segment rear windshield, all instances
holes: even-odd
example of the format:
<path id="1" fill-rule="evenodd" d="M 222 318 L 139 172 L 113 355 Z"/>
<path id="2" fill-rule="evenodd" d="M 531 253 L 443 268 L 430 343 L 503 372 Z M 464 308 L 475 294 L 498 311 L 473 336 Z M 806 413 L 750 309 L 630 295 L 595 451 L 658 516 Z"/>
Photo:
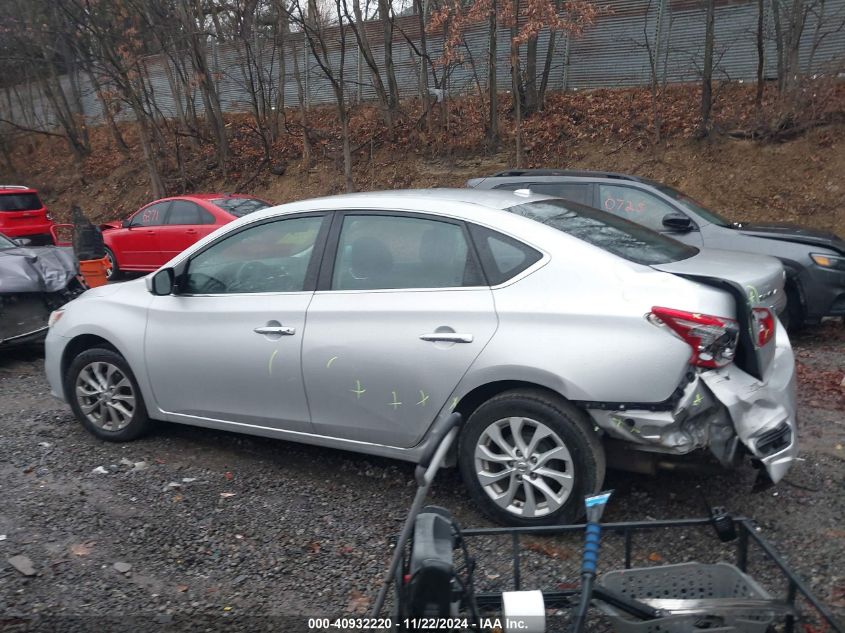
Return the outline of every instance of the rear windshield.
<path id="1" fill-rule="evenodd" d="M 600 210 L 560 199 L 550 199 L 518 205 L 505 210 L 543 223 L 616 255 L 638 264 L 653 265 L 678 261 L 689 258 L 698 253 L 698 249 L 692 247 L 642 226 Z"/>
<path id="2" fill-rule="evenodd" d="M 0 194 L 0 211 L 20 211 L 39 210 L 43 206 L 37 195 L 33 193 L 18 193 L 14 194 Z"/>
<path id="3" fill-rule="evenodd" d="M 241 217 L 253 212 L 269 207 L 270 205 L 262 201 L 253 198 L 238 197 L 218 198 L 211 202 L 228 213 L 237 217 Z"/>

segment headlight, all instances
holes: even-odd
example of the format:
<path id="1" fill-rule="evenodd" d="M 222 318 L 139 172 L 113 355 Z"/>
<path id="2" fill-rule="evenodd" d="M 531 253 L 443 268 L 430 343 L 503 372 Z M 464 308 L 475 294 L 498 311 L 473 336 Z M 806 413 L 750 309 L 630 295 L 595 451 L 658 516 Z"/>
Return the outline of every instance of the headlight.
<path id="1" fill-rule="evenodd" d="M 826 268 L 845 271 L 845 257 L 833 255 L 815 253 L 811 253 L 810 256 L 813 261 L 819 266 Z"/>
<path id="2" fill-rule="evenodd" d="M 62 317 L 64 313 L 64 309 L 59 309 L 52 311 L 48 319 L 48 327 L 53 327 Z"/>

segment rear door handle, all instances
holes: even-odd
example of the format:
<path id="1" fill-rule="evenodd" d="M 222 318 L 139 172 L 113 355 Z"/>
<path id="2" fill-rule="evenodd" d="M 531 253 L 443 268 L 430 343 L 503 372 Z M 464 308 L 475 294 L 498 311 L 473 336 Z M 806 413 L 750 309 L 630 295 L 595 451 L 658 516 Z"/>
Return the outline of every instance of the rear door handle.
<path id="1" fill-rule="evenodd" d="M 436 332 L 434 333 L 424 334 L 419 337 L 422 341 L 437 342 L 466 343 L 473 343 L 473 335 L 453 332 Z"/>
<path id="2" fill-rule="evenodd" d="M 285 335 L 289 336 L 295 334 L 295 328 L 283 326 L 265 326 L 263 327 L 258 327 L 253 330 L 256 333 L 266 335 L 272 334 Z"/>

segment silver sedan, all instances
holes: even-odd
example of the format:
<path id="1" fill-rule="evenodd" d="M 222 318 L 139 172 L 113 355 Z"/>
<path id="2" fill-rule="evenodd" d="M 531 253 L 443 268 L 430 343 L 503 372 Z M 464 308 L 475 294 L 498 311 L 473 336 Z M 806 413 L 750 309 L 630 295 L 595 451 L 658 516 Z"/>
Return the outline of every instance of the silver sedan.
<path id="1" fill-rule="evenodd" d="M 46 344 L 46 371 L 54 395 L 67 401 L 82 424 L 101 439 L 124 442 L 139 436 L 157 419 L 416 461 L 426 449 L 433 423 L 457 409 L 465 419 L 454 459 L 475 502 L 496 521 L 526 525 L 577 520 L 584 496 L 601 488 L 608 458 L 619 467 L 641 468 L 644 461 L 709 451 L 728 467 L 750 454 L 776 482 L 796 457 L 794 360 L 789 341 L 774 312 L 783 307 L 783 271 L 778 260 L 744 254 L 701 251 L 596 209 L 532 193 L 442 189 L 356 194 L 302 201 L 257 212 L 219 229 L 146 278 L 92 289 L 53 314 Z"/>

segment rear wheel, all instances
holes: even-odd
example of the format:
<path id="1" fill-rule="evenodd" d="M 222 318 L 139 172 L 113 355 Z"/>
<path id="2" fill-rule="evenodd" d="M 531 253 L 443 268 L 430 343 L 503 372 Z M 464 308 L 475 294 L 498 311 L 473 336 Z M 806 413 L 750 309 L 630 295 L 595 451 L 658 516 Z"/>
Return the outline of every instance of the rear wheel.
<path id="1" fill-rule="evenodd" d="M 116 258 L 112 250 L 107 247 L 105 249 L 105 255 L 107 262 L 107 267 L 105 272 L 107 280 L 112 281 L 120 279 L 122 275 Z"/>
<path id="2" fill-rule="evenodd" d="M 112 349 L 94 348 L 81 353 L 72 361 L 65 379 L 65 394 L 76 417 L 89 432 L 103 440 L 118 442 L 133 440 L 148 431 L 150 424 L 145 405 L 133 373 L 123 357 Z"/>
<path id="3" fill-rule="evenodd" d="M 490 518 L 498 522 L 515 525 L 571 524 L 583 515 L 583 497 L 598 491 L 604 480 L 605 456 L 600 440 L 592 430 L 586 414 L 564 400 L 539 390 L 517 390 L 503 393 L 480 406 L 470 417 L 462 431 L 459 447 L 459 464 L 464 481 L 473 499 Z"/>

